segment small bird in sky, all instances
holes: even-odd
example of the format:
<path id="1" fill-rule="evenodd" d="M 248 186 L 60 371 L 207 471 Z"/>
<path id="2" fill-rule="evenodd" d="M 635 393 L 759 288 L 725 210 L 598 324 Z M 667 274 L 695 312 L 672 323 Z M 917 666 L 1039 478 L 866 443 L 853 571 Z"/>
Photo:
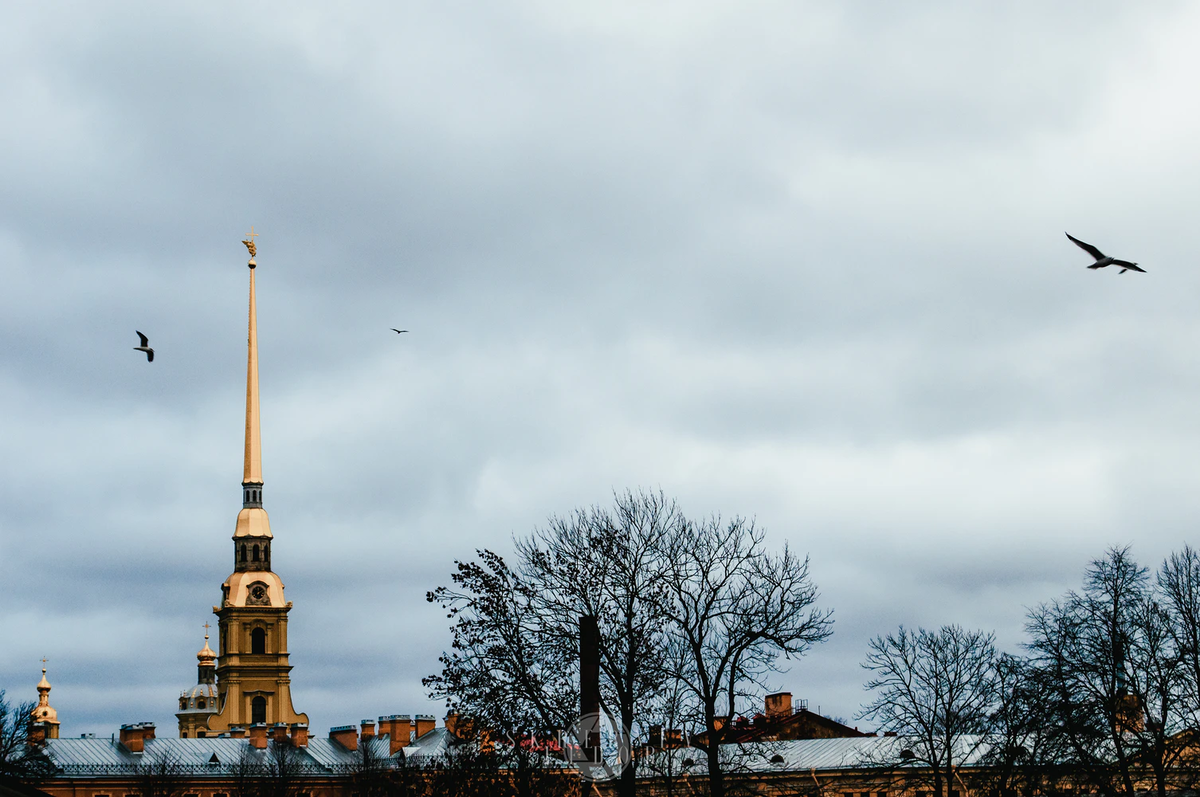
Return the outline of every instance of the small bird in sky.
<path id="1" fill-rule="evenodd" d="M 1125 260 L 1118 259 L 1104 255 L 1099 249 L 1092 245 L 1075 238 L 1066 232 L 1067 237 L 1078 246 L 1094 258 L 1096 262 L 1086 268 L 1093 269 L 1098 269 L 1113 265 L 1121 267 L 1120 273 L 1130 270 L 1146 273 L 1144 269 L 1138 267 L 1137 263 Z"/>
<path id="2" fill-rule="evenodd" d="M 399 334 L 400 333 L 404 333 L 408 332 L 408 330 L 404 330 L 392 328 L 391 327 L 392 331 L 393 331 Z"/>
<path id="3" fill-rule="evenodd" d="M 139 331 L 134 330 L 140 339 L 141 345 L 137 347 L 134 347 L 134 350 L 145 352 L 147 356 L 148 362 L 153 362 L 154 358 L 154 350 L 148 346 L 148 338 Z"/>

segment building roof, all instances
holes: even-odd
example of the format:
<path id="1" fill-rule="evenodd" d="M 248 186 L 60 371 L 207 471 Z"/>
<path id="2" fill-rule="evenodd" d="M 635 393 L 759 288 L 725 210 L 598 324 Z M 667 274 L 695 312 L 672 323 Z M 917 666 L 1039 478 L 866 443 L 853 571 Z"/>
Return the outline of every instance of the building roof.
<path id="1" fill-rule="evenodd" d="M 45 751 L 63 777 L 91 777 L 135 772 L 138 766 L 166 755 L 187 769 L 191 775 L 227 776 L 250 746 L 248 738 L 214 737 L 195 738 L 157 738 L 145 740 L 143 754 L 131 753 L 114 738 L 63 738 L 47 740 Z M 300 756 L 299 766 L 310 771 L 330 772 L 345 771 L 361 760 L 361 752 L 350 750 L 329 738 L 310 738 L 307 747 L 297 749 Z M 424 757 L 442 755 L 448 747 L 445 729 L 434 729 L 398 752 L 394 757 L 389 755 L 390 740 L 387 734 L 377 735 L 367 743 L 378 759 Z M 251 754 L 266 755 L 266 751 Z"/>
<path id="2" fill-rule="evenodd" d="M 925 765 L 917 762 L 905 763 L 900 753 L 910 744 L 902 737 L 853 737 L 764 741 L 721 745 L 720 758 L 732 769 L 764 773 L 806 771 L 816 772 L 905 766 L 920 767 Z M 661 773 L 698 775 L 707 771 L 707 761 L 703 750 L 688 746 L 655 752 L 645 757 L 639 764 L 639 774 L 648 777 Z M 979 764 L 987 747 L 980 736 L 968 736 L 960 738 L 956 762 L 964 767 Z"/>

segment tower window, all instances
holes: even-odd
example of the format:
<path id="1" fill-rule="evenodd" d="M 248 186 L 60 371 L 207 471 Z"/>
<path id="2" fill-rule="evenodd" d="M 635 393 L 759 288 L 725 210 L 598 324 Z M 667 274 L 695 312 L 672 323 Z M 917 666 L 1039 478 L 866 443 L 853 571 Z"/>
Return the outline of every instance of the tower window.
<path id="1" fill-rule="evenodd" d="M 243 563 L 247 561 L 247 553 L 245 544 L 242 544 L 240 552 L 240 559 Z"/>
<path id="2" fill-rule="evenodd" d="M 260 550 L 257 544 L 252 547 L 252 561 L 257 562 L 260 560 Z"/>
<path id="3" fill-rule="evenodd" d="M 251 633 L 251 654 L 265 654 L 265 640 L 266 634 L 264 629 L 260 628 L 254 628 Z"/>
<path id="4" fill-rule="evenodd" d="M 197 709 L 206 709 L 206 701 L 202 698 L 197 700 Z"/>
<path id="5" fill-rule="evenodd" d="M 255 696 L 251 702 L 251 707 L 252 723 L 266 723 L 266 698 L 262 696 Z"/>

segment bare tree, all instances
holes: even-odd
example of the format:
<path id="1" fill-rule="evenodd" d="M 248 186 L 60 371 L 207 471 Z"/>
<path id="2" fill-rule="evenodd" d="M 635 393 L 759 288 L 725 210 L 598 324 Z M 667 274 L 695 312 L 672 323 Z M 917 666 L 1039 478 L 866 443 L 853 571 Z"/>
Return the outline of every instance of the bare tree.
<path id="1" fill-rule="evenodd" d="M 1028 646 L 1048 694 L 1047 713 L 1041 720 L 1052 734 L 1060 759 L 1071 766 L 1074 776 L 1104 795 L 1136 795 L 1141 771 L 1151 769 L 1159 796 L 1188 783 L 1190 767 L 1180 767 L 1189 746 L 1179 745 L 1177 735 L 1184 727 L 1180 696 L 1185 659 L 1175 645 L 1180 630 L 1172 628 L 1171 611 L 1163 607 L 1150 590 L 1147 569 L 1135 563 L 1127 548 L 1113 548 L 1102 558 L 1093 561 L 1086 572 L 1082 590 L 1031 611 L 1027 627 L 1031 639 Z"/>
<path id="2" fill-rule="evenodd" d="M 567 651 L 578 649 L 578 617 L 585 615 L 596 617 L 600 637 L 601 707 L 610 718 L 615 750 L 629 751 L 645 715 L 668 678 L 661 665 L 666 641 L 663 609 L 667 595 L 666 542 L 685 521 L 676 506 L 660 492 L 632 491 L 616 495 L 614 509 L 591 507 L 564 518 L 552 517 L 548 527 L 517 543 L 523 576 L 534 588 L 533 606 L 545 623 L 544 630 Z M 618 794 L 631 797 L 636 788 L 634 760 L 622 760 Z"/>
<path id="3" fill-rule="evenodd" d="M 452 576 L 453 587 L 440 587 L 426 594 L 428 601 L 440 604 L 452 621 L 452 650 L 441 655 L 442 672 L 422 679 L 432 698 L 445 700 L 447 707 L 485 728 L 514 737 L 535 730 L 566 727 L 575 716 L 577 703 L 576 652 L 547 629 L 547 619 L 539 613 L 537 588 L 508 566 L 502 557 L 488 550 L 479 550 L 479 562 L 456 562 L 456 571 Z"/>
<path id="4" fill-rule="evenodd" d="M 1158 573 L 1157 585 L 1163 607 L 1168 614 L 1173 642 L 1180 659 L 1180 710 L 1190 715 L 1187 724 L 1193 727 L 1200 727 L 1200 553 L 1186 544 L 1181 552 L 1174 552 L 1165 560 Z"/>
<path id="5" fill-rule="evenodd" d="M 389 759 L 379 756 L 371 743 L 365 741 L 359 745 L 353 768 L 350 773 L 350 792 L 353 797 L 388 797 L 396 791 Z"/>
<path id="6" fill-rule="evenodd" d="M 184 792 L 187 785 L 187 776 L 183 765 L 176 757 L 166 752 L 155 751 L 145 753 L 142 762 L 137 766 L 135 777 L 137 794 L 141 797 L 178 797 Z"/>
<path id="7" fill-rule="evenodd" d="M 978 750 L 996 700 L 996 652 L 993 634 L 968 630 L 949 624 L 934 632 L 920 628 L 914 633 L 901 626 L 896 634 L 872 639 L 863 667 L 873 673 L 866 686 L 876 697 L 858 716 L 878 721 L 881 730 L 894 732 L 904 740 L 903 757 L 929 768 L 933 797 L 941 797 L 955 775 L 955 768 Z"/>
<path id="8" fill-rule="evenodd" d="M 781 554 L 772 556 L 763 546 L 764 534 L 750 521 L 738 517 L 725 524 L 716 516 L 700 523 L 683 523 L 667 541 L 669 598 L 663 612 L 669 618 L 672 641 L 686 670 L 673 674 L 685 683 L 704 732 L 691 741 L 704 752 L 707 762 L 708 791 L 711 797 L 726 797 L 726 762 L 719 753 L 740 700 L 765 687 L 764 676 L 780 669 L 780 660 L 799 656 L 832 633 L 831 611 L 816 609 L 817 591 L 808 574 L 808 558 L 799 559 L 785 546 Z"/>
<path id="9" fill-rule="evenodd" d="M 248 744 L 242 748 L 238 759 L 231 768 L 232 789 L 235 797 L 295 797 L 304 788 L 306 772 L 302 754 L 294 747 L 290 740 L 285 738 L 281 741 L 270 740 L 266 749 L 260 750 Z"/>
<path id="10" fill-rule="evenodd" d="M 53 770 L 51 762 L 42 753 L 31 734 L 31 714 L 35 706 L 32 701 L 13 706 L 5 699 L 5 690 L 0 690 L 0 778 L 13 780 L 23 783 L 35 783 L 44 780 Z"/>

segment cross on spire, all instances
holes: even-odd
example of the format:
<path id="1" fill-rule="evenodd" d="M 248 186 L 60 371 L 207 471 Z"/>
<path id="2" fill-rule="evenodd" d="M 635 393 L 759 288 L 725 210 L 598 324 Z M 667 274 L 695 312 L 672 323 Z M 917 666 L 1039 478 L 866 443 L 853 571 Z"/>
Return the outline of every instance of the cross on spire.
<path id="1" fill-rule="evenodd" d="M 205 628 L 205 637 L 206 641 L 209 637 L 208 629 L 209 630 L 211 626 L 208 622 L 206 622 L 203 627 Z"/>
<path id="2" fill-rule="evenodd" d="M 41 660 L 44 666 L 47 663 L 48 659 L 47 657 L 43 656 Z"/>

